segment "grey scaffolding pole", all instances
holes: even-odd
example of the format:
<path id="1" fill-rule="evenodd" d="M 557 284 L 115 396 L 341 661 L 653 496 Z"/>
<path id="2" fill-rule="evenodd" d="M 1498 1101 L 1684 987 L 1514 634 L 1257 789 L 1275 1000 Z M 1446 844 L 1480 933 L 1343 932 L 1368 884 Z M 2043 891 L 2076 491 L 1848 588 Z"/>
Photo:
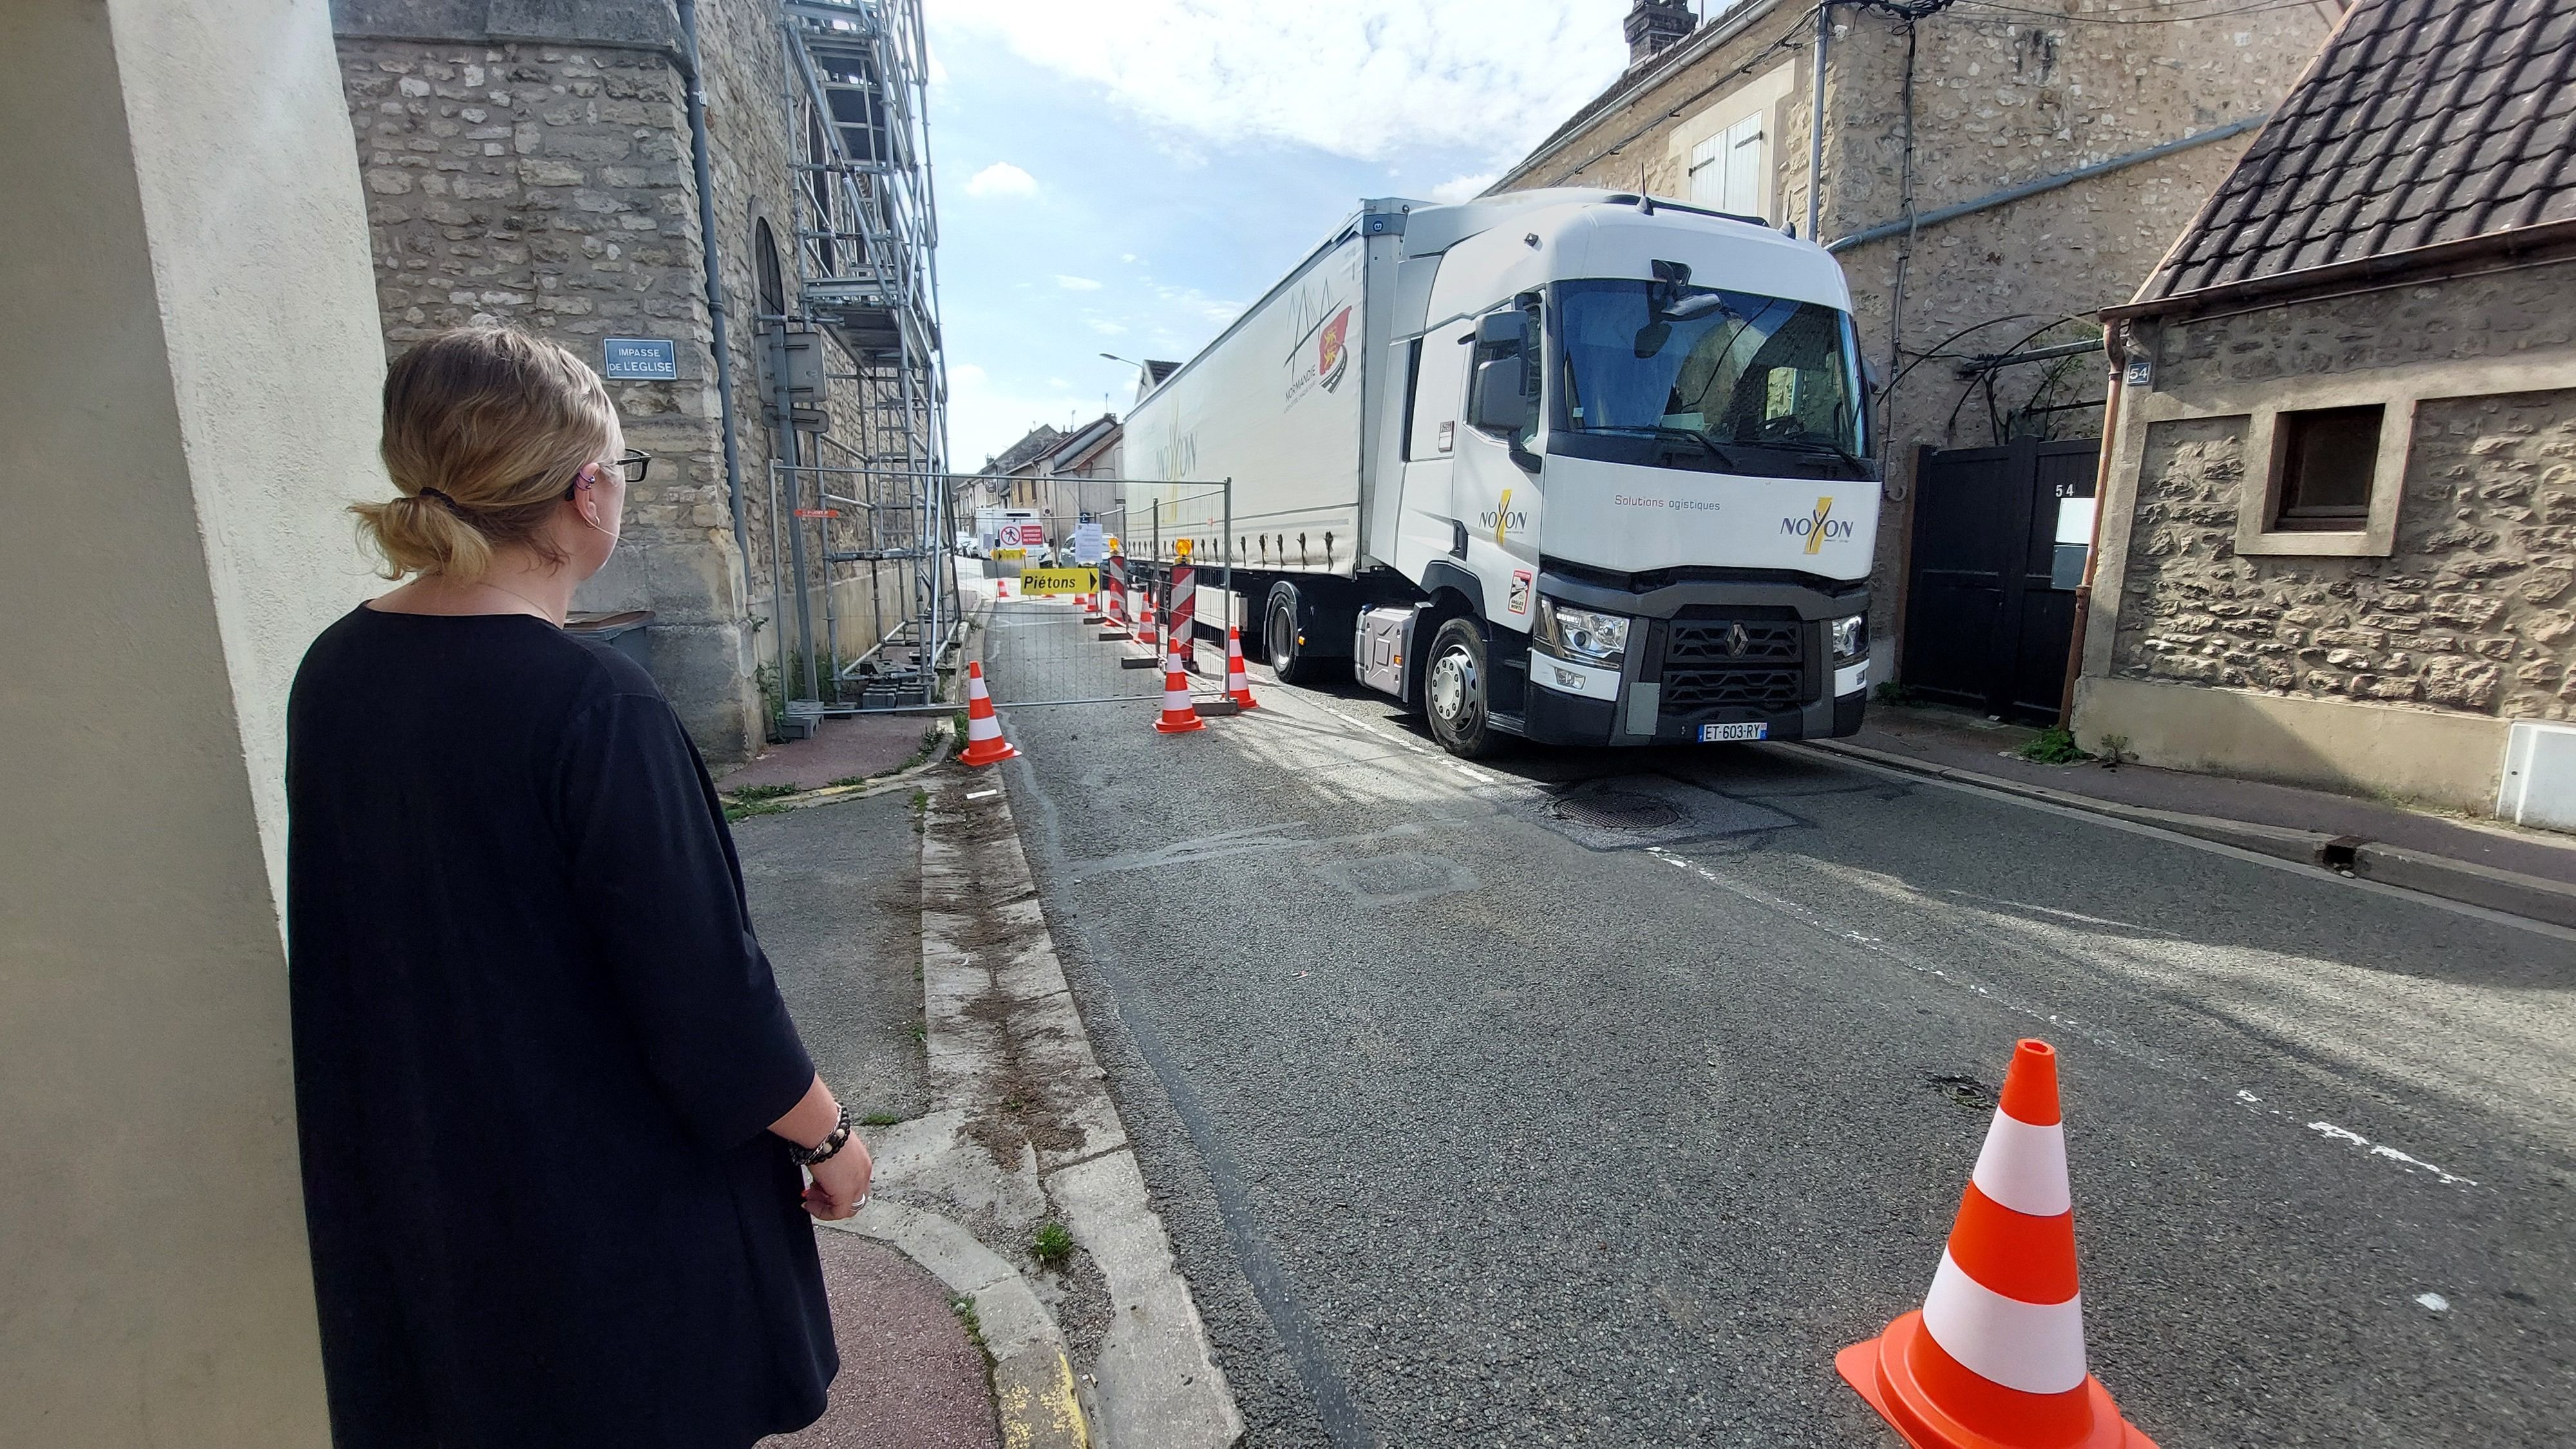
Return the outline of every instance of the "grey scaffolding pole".
<path id="1" fill-rule="evenodd" d="M 776 403 L 783 436 L 769 484 L 774 531 L 784 501 L 799 667 L 790 672 L 784 623 L 778 652 L 782 698 L 792 714 L 848 713 L 847 686 L 860 680 L 862 701 L 901 694 L 924 706 L 938 702 L 940 667 L 957 617 L 947 546 L 952 532 L 946 456 L 946 392 L 935 284 L 937 234 L 926 119 L 928 59 L 920 0 L 779 0 L 778 12 L 788 83 L 784 103 L 795 199 L 795 295 L 780 328 L 820 328 L 848 360 L 860 395 L 855 409 L 818 405 L 800 416 L 782 392 Z M 853 659 L 842 658 L 842 586 L 857 581 L 845 566 L 866 563 L 873 640 Z M 908 596 L 900 618 L 885 609 L 879 567 L 908 564 Z M 817 641 L 808 595 L 820 592 L 823 637 Z M 791 679 L 810 697 L 786 701 Z M 837 424 L 854 436 L 850 442 L 830 435 Z M 825 466 L 825 449 L 845 465 Z"/>

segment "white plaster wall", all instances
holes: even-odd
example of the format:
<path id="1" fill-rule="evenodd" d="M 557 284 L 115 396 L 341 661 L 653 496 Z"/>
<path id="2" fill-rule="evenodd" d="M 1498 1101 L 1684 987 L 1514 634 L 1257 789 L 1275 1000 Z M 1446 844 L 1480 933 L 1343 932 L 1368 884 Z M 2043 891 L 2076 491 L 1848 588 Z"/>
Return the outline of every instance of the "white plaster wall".
<path id="1" fill-rule="evenodd" d="M 369 591 L 343 504 L 383 486 L 373 454 L 381 363 L 363 222 L 323 0 L 12 0 L 0 16 L 0 371 L 0 801 L 0 1350 L 0 1444 L 295 1449 L 328 1443 L 294 1128 L 281 895 L 283 710 L 290 673 L 311 635 Z"/>
<path id="2" fill-rule="evenodd" d="M 110 0 L 108 8 L 134 138 L 133 159 L 181 427 L 269 877 L 282 909 L 284 890 L 286 690 L 307 643 L 331 618 L 389 585 L 373 577 L 344 504 L 392 492 L 377 461 L 383 364 L 368 235 L 325 0 Z M 216 164 L 209 164 L 208 137 L 223 138 Z"/>

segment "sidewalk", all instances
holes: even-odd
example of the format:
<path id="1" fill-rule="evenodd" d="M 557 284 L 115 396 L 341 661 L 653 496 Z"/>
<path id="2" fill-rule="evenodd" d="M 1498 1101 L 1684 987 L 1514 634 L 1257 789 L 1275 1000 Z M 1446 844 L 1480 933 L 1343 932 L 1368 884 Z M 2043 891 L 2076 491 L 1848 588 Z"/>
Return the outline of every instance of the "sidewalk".
<path id="1" fill-rule="evenodd" d="M 855 1219 L 817 1231 L 844 1365 L 822 1422 L 764 1443 L 777 1449 L 984 1449 L 1219 1449 L 1241 1436 L 1242 1422 L 1155 1213 L 1064 979 L 1009 812 L 1005 771 L 971 771 L 946 760 L 946 720 L 863 721 L 773 750 L 722 780 L 755 925 L 816 1066 L 859 1120 L 878 1167 L 872 1201 Z"/>
<path id="2" fill-rule="evenodd" d="M 1888 768 L 1949 779 L 2142 823 L 2564 926 L 2576 926 L 2576 838 L 2488 822 L 2453 818 L 2311 789 L 2125 764 L 2111 770 L 2096 762 L 2049 766 L 2022 759 L 2015 752 L 2039 731 L 1980 719 L 1963 711 L 1872 704 L 1864 728 L 1850 739 L 1810 742 L 1812 747 Z"/>

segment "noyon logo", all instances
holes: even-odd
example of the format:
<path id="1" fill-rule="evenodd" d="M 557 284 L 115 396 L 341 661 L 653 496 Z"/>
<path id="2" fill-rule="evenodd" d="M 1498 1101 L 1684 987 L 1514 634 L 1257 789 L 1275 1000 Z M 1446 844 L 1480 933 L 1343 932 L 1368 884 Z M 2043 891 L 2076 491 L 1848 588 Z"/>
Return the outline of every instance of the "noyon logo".
<path id="1" fill-rule="evenodd" d="M 1847 519 L 1835 519 L 1830 516 L 1834 499 L 1828 496 L 1818 499 L 1812 513 L 1804 517 L 1787 517 L 1782 520 L 1781 532 L 1804 540 L 1804 553 L 1815 556 L 1826 542 L 1848 540 L 1855 534 L 1855 524 Z"/>

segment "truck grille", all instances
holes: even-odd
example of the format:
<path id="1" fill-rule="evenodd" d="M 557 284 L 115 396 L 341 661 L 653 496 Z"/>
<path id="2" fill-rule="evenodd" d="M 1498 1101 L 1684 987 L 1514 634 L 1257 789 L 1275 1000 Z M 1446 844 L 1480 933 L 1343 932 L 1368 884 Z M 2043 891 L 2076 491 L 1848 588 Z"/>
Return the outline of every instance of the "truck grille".
<path id="1" fill-rule="evenodd" d="M 1748 709 L 1770 714 L 1793 712 L 1803 704 L 1803 670 L 1795 668 L 1666 669 L 1660 695 L 1662 710 L 1679 714 L 1707 709 Z"/>
<path id="2" fill-rule="evenodd" d="M 1673 621 L 1667 629 L 1660 707 L 1670 713 L 1685 716 L 1722 711 L 1745 711 L 1773 714 L 1794 712 L 1805 702 L 1804 654 L 1806 627 L 1801 621 L 1770 619 L 1694 619 Z"/>
<path id="3" fill-rule="evenodd" d="M 1796 663 L 1802 660 L 1802 625 L 1794 621 L 1677 621 L 1671 625 L 1665 655 L 1666 666 L 1706 664 L 1722 666 L 1762 663 Z"/>

